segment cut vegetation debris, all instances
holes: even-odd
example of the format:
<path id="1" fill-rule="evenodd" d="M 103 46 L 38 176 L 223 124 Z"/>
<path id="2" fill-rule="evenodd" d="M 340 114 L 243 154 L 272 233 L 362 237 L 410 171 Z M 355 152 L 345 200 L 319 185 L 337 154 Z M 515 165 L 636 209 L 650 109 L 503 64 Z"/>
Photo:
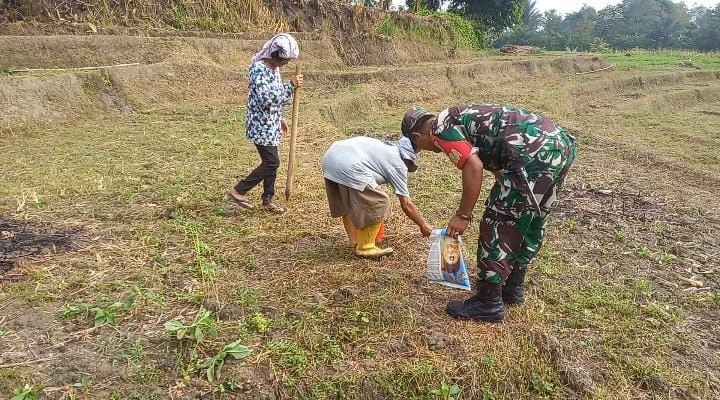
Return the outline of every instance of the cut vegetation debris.
<path id="1" fill-rule="evenodd" d="M 542 52 L 541 50 L 532 46 L 510 45 L 506 45 L 500 48 L 500 52 L 506 54 L 513 54 L 522 55 L 537 54 Z"/>

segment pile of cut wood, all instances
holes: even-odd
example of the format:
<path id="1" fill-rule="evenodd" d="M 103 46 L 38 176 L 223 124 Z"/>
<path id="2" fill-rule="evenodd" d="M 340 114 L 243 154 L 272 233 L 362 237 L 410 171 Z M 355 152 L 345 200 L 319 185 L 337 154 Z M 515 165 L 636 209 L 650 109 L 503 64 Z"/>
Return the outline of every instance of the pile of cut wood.
<path id="1" fill-rule="evenodd" d="M 500 50 L 501 53 L 507 54 L 511 54 L 524 55 L 538 53 L 539 51 L 538 49 L 532 46 L 512 45 L 504 45 Z"/>

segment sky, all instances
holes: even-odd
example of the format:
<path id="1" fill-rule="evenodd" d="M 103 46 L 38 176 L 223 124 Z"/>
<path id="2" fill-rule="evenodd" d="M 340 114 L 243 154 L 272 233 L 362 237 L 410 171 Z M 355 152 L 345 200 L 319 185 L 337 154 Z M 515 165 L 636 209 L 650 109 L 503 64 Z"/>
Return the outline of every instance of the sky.
<path id="1" fill-rule="evenodd" d="M 622 0 L 586 0 L 582 1 L 562 0 L 536 0 L 536 7 L 542 12 L 554 9 L 558 11 L 558 13 L 563 14 L 579 10 L 584 4 L 591 6 L 597 10 L 599 10 L 609 5 L 619 4 Z M 720 2 L 720 0 L 681 0 L 690 8 L 699 5 L 709 7 L 713 7 Z M 392 0 L 394 5 L 405 5 L 405 0 Z M 674 2 L 678 2 L 678 0 L 673 0 Z"/>

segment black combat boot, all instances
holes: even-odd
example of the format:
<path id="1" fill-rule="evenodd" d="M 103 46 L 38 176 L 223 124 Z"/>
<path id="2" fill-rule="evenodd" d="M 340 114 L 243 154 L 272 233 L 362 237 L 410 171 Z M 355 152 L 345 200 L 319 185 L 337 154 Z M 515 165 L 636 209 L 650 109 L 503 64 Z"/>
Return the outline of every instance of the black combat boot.
<path id="1" fill-rule="evenodd" d="M 515 266 L 502 288 L 502 297 L 504 302 L 508 304 L 524 304 L 524 281 L 527 270 L 527 265 L 522 266 Z"/>
<path id="2" fill-rule="evenodd" d="M 457 301 L 452 301 L 447 304 L 446 308 L 446 312 L 454 318 L 485 321 L 492 322 L 498 322 L 503 320 L 505 315 L 505 306 L 502 300 L 502 289 L 500 284 L 495 284 L 485 281 L 481 281 L 478 285 L 477 291 L 475 295 L 463 302 Z"/>

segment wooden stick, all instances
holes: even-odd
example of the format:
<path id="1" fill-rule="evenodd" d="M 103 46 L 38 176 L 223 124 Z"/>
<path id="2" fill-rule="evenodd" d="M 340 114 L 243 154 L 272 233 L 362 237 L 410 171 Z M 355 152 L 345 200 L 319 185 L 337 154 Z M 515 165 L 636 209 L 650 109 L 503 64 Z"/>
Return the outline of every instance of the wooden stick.
<path id="1" fill-rule="evenodd" d="M 52 360 L 52 358 L 46 358 L 42 359 L 39 359 L 22 362 L 15 363 L 5 364 L 0 365 L 0 369 L 11 368 L 30 365 L 43 362 Z"/>
<path id="2" fill-rule="evenodd" d="M 680 280 L 693 286 L 694 287 L 698 288 L 702 288 L 704 285 L 704 283 L 700 281 L 683 277 L 679 277 Z"/>
<path id="3" fill-rule="evenodd" d="M 37 72 L 50 72 L 55 71 L 59 72 L 66 71 L 76 71 L 91 70 L 113 68 L 119 67 L 136 66 L 141 64 L 139 63 L 129 63 L 125 64 L 121 64 L 100 66 L 87 67 L 67 68 L 50 68 L 46 69 L 42 68 L 37 68 L 33 69 L 29 68 L 23 69 L 18 69 L 8 70 L 12 73 Z"/>
<path id="4" fill-rule="evenodd" d="M 297 135 L 297 129 L 299 109 L 299 103 L 300 87 L 296 87 L 293 99 L 292 121 L 291 130 L 290 145 L 287 177 L 285 191 L 285 198 L 288 202 L 292 194 L 293 186 L 293 178 L 295 159 L 295 147 Z M 296 75 L 300 75 L 300 70 L 299 65 L 296 65 Z"/>
<path id="5" fill-rule="evenodd" d="M 612 64 L 608 66 L 600 69 L 584 72 L 577 72 L 576 75 L 581 75 L 594 73 L 604 71 L 612 68 L 615 66 Z"/>

